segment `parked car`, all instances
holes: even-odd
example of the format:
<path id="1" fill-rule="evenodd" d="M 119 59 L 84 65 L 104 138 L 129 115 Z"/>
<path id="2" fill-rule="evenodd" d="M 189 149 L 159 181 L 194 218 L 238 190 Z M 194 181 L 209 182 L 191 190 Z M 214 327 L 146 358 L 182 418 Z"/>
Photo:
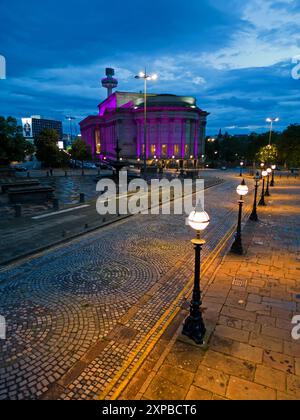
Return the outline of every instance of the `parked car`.
<path id="1" fill-rule="evenodd" d="M 28 170 L 28 169 L 25 165 L 21 164 L 17 164 L 15 165 L 11 165 L 11 168 L 16 170 L 18 172 L 27 172 Z"/>
<path id="2" fill-rule="evenodd" d="M 84 162 L 83 165 L 84 168 L 87 169 L 97 169 L 97 166 L 93 163 L 88 162 Z"/>
<path id="3" fill-rule="evenodd" d="M 98 169 L 107 170 L 113 170 L 114 168 L 110 165 L 106 163 L 100 162 L 101 163 L 96 163 L 96 167 L 100 168 Z"/>

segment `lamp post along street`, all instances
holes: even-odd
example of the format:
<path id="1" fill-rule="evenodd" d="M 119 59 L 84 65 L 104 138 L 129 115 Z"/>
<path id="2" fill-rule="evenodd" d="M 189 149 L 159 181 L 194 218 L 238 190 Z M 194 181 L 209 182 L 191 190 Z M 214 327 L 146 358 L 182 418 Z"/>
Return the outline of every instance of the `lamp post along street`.
<path id="1" fill-rule="evenodd" d="M 241 162 L 240 165 L 240 177 L 244 176 L 243 175 L 243 170 L 244 162 Z"/>
<path id="2" fill-rule="evenodd" d="M 237 188 L 237 193 L 240 197 L 239 204 L 239 208 L 238 221 L 237 230 L 234 243 L 233 244 L 231 248 L 231 252 L 235 254 L 242 255 L 243 255 L 242 234 L 242 218 L 243 206 L 244 202 L 243 197 L 247 195 L 249 191 L 249 190 L 245 182 L 245 180 L 243 180 L 241 184 Z"/>
<path id="3" fill-rule="evenodd" d="M 270 127 L 269 140 L 269 146 L 271 146 L 272 140 L 273 125 L 274 123 L 279 121 L 279 118 L 277 117 L 275 118 L 267 118 L 266 121 L 270 123 Z"/>
<path id="4" fill-rule="evenodd" d="M 204 341 L 206 330 L 202 314 L 202 298 L 200 282 L 201 280 L 201 254 L 202 248 L 206 241 L 201 238 L 200 233 L 209 225 L 210 221 L 208 214 L 206 212 L 195 209 L 190 215 L 188 221 L 190 226 L 197 231 L 197 237 L 191 241 L 193 243 L 195 251 L 195 261 L 194 284 L 192 299 L 190 307 L 190 313 L 184 323 L 182 334 L 190 338 L 197 344 L 202 345 Z"/>
<path id="5" fill-rule="evenodd" d="M 258 192 L 259 182 L 260 176 L 258 172 L 257 171 L 255 178 L 255 191 L 254 198 L 253 209 L 249 219 L 252 221 L 257 222 L 258 222 L 257 207 L 257 202 Z"/>
<path id="6" fill-rule="evenodd" d="M 135 76 L 136 79 L 143 79 L 144 81 L 144 145 L 143 158 L 144 162 L 143 167 L 144 173 L 144 177 L 146 176 L 147 166 L 147 145 L 148 135 L 147 114 L 147 81 L 150 80 L 157 80 L 157 75 L 151 75 L 147 74 L 147 70 L 145 68 L 145 72 L 140 72 L 139 75 Z"/>
<path id="7" fill-rule="evenodd" d="M 266 206 L 265 197 L 265 179 L 267 175 L 267 171 L 263 171 L 262 173 L 262 177 L 263 181 L 261 197 L 258 205 L 261 206 Z"/>
<path id="8" fill-rule="evenodd" d="M 270 191 L 270 176 L 272 171 L 271 168 L 268 168 L 267 171 L 267 186 L 265 194 L 266 197 L 270 197 L 271 196 Z"/>
<path id="9" fill-rule="evenodd" d="M 271 170 L 272 168 L 272 177 L 270 185 L 272 187 L 276 186 L 275 185 L 275 171 L 277 166 L 276 165 L 272 165 Z"/>

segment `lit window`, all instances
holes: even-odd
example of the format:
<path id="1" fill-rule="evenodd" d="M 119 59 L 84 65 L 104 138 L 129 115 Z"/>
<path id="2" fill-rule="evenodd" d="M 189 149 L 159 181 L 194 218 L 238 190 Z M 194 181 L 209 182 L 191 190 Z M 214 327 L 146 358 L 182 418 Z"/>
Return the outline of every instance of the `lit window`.
<path id="1" fill-rule="evenodd" d="M 101 152 L 101 142 L 100 133 L 100 129 L 97 129 L 95 132 L 95 138 L 96 150 L 96 154 L 100 154 Z"/>
<path id="2" fill-rule="evenodd" d="M 167 155 L 167 146 L 168 145 L 164 144 L 162 146 L 162 155 L 165 156 Z"/>
<path id="3" fill-rule="evenodd" d="M 153 157 L 156 153 L 156 145 L 152 144 L 151 147 L 151 154 Z"/>
<path id="4" fill-rule="evenodd" d="M 174 155 L 177 156 L 179 155 L 179 146 L 180 145 L 176 144 L 174 146 Z"/>
<path id="5" fill-rule="evenodd" d="M 187 143 L 185 146 L 185 155 L 189 155 L 189 146 Z"/>

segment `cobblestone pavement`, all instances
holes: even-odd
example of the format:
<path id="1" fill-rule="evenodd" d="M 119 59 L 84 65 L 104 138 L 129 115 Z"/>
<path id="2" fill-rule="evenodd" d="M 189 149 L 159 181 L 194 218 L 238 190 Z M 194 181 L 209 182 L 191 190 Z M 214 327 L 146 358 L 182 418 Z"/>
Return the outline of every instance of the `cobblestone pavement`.
<path id="1" fill-rule="evenodd" d="M 95 211 L 96 205 L 96 201 L 86 201 L 82 208 L 79 202 L 76 206 L 60 206 L 60 211 L 73 210 L 67 213 L 55 212 L 51 203 L 51 209 L 46 210 L 41 206 L 22 206 L 22 218 L 15 218 L 13 208 L 11 208 L 11 214 L 10 218 L 1 217 L 0 211 L 0 228 L 2 240 L 0 243 L 0 265 L 6 264 L 17 258 L 28 256 L 28 252 L 34 254 L 43 248 L 56 245 L 60 242 L 72 239 L 76 236 L 81 235 L 113 221 L 118 218 L 114 215 L 101 216 Z M 206 189 L 215 184 L 222 181 L 219 177 L 209 176 L 208 174 L 204 177 Z M 92 186 L 95 195 L 96 184 L 91 178 L 89 182 Z M 40 219 L 33 219 L 32 216 L 36 216 L 39 214 Z"/>
<path id="2" fill-rule="evenodd" d="M 280 182 L 273 190 L 266 209 L 260 209 L 260 223 L 249 222 L 244 229 L 244 237 L 248 238 L 246 256 L 238 257 L 228 254 L 205 287 L 204 308 L 204 317 L 209 331 L 206 345 L 200 347 L 193 344 L 181 335 L 182 321 L 187 315 L 187 311 L 184 307 L 159 341 L 127 387 L 119 388 L 113 398 L 128 399 L 173 399 L 200 400 L 225 399 L 236 400 L 243 399 L 257 400 L 300 400 L 300 341 L 292 338 L 292 318 L 296 315 L 300 315 L 300 182 L 293 180 Z"/>
<path id="3" fill-rule="evenodd" d="M 140 358 L 147 343 L 143 341 L 150 332 L 150 342 L 167 321 L 162 319 L 161 324 L 155 325 L 181 291 L 192 274 L 193 254 L 190 243 L 193 233 L 185 224 L 185 216 L 135 216 L 72 242 L 0 270 L 0 313 L 7 318 L 7 340 L 0 340 L 0 399 L 73 398 L 93 399 L 98 396 L 131 356 L 140 348 L 135 357 Z M 206 207 L 213 219 L 207 233 L 209 240 L 206 255 L 210 252 L 236 220 L 236 199 L 235 188 L 240 179 L 228 179 L 227 183 L 206 191 Z"/>

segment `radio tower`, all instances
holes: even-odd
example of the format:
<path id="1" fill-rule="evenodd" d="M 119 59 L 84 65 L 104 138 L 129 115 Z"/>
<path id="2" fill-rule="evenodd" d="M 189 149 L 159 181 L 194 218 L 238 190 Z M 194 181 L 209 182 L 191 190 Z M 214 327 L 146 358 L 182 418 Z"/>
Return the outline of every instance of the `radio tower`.
<path id="1" fill-rule="evenodd" d="M 103 80 L 102 78 L 102 86 L 107 89 L 107 97 L 111 96 L 113 92 L 114 91 L 112 90 L 118 86 L 118 80 L 113 77 L 115 74 L 115 70 L 111 68 L 106 68 L 106 76 Z"/>

